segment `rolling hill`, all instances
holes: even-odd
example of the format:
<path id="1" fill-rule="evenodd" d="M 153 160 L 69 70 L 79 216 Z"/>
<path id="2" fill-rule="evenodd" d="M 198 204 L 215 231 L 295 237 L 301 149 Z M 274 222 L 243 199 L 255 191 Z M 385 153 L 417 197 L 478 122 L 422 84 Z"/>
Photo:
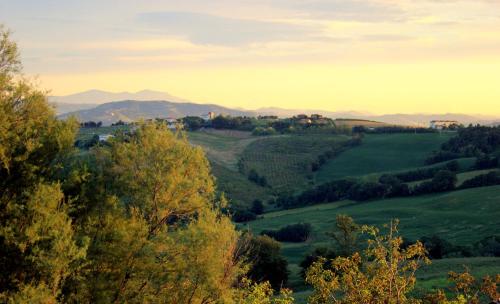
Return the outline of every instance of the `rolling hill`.
<path id="1" fill-rule="evenodd" d="M 72 115 L 75 116 L 81 121 L 101 121 L 105 125 L 109 125 L 120 120 L 127 122 L 136 121 L 140 119 L 167 118 L 166 117 L 180 118 L 193 115 L 198 116 L 212 111 L 219 114 L 225 114 L 235 116 L 253 115 L 253 113 L 239 110 L 235 110 L 212 104 L 180 103 L 168 101 L 142 101 L 127 100 L 123 101 L 112 102 L 99 105 L 94 108 L 66 113 L 59 116 L 62 120 Z"/>

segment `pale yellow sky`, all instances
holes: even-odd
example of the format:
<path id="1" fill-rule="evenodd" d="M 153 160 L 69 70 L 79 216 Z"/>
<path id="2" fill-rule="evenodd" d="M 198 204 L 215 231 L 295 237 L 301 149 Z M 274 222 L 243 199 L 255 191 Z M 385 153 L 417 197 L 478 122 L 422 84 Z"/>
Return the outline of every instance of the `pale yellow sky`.
<path id="1" fill-rule="evenodd" d="M 352 110 L 376 113 L 454 112 L 493 115 L 500 115 L 500 0 L 288 0 L 220 1 L 187 0 L 180 4 L 170 1 L 51 1 L 42 5 L 36 1 L 0 1 L 0 21 L 12 29 L 21 48 L 26 74 L 37 75 L 42 85 L 51 90 L 53 95 L 63 95 L 91 89 L 122 91 L 157 90 L 198 102 L 211 102 L 232 107 L 254 108 L 272 106 L 292 108 L 312 108 L 328 110 Z"/>

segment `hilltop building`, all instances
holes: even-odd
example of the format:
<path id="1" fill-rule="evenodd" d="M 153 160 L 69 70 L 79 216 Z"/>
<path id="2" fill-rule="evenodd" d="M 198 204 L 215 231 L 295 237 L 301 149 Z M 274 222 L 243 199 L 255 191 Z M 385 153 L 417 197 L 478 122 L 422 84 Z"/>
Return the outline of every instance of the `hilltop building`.
<path id="1" fill-rule="evenodd" d="M 209 121 L 215 118 L 215 112 L 209 112 L 206 114 L 204 114 L 200 116 L 204 121 Z"/>
<path id="2" fill-rule="evenodd" d="M 430 128 L 435 129 L 441 129 L 448 128 L 456 126 L 458 126 L 461 124 L 457 121 L 451 120 L 432 120 L 430 123 Z"/>

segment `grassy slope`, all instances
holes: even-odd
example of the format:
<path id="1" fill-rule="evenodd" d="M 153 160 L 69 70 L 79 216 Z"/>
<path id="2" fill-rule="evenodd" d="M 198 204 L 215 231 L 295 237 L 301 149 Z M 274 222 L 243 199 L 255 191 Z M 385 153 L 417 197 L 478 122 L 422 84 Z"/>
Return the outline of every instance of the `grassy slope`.
<path id="1" fill-rule="evenodd" d="M 316 174 L 316 181 L 320 183 L 349 176 L 359 176 L 371 174 L 371 173 L 397 171 L 416 168 L 422 166 L 426 157 L 434 150 L 438 150 L 441 144 L 450 138 L 454 134 L 450 133 L 435 134 L 432 133 L 428 134 L 391 134 L 369 135 L 365 136 L 363 143 L 359 146 L 345 152 L 325 164 Z"/>
<path id="2" fill-rule="evenodd" d="M 283 244 L 283 252 L 290 264 L 290 268 L 292 272 L 291 281 L 292 286 L 300 286 L 299 269 L 297 265 L 303 258 L 307 252 L 320 245 L 328 245 L 329 241 L 325 233 L 334 225 L 336 214 L 341 213 L 351 215 L 358 223 L 382 226 L 392 218 L 397 218 L 401 219 L 400 230 L 401 234 L 410 239 L 416 239 L 423 236 L 436 234 L 456 244 L 469 244 L 487 236 L 500 232 L 500 209 L 498 205 L 500 201 L 500 186 L 494 186 L 418 197 L 390 199 L 363 203 L 344 202 L 312 206 L 298 209 L 286 210 L 265 214 L 262 219 L 250 223 L 250 228 L 257 234 L 264 229 L 276 229 L 291 223 L 307 222 L 313 224 L 313 234 L 310 242 L 297 244 L 287 243 Z"/>
<path id="3" fill-rule="evenodd" d="M 243 150 L 251 143 L 262 138 L 253 136 L 248 132 L 233 131 L 227 130 L 209 130 L 207 131 L 188 132 L 188 138 L 191 143 L 202 147 L 210 160 L 212 167 L 212 174 L 216 177 L 218 189 L 226 193 L 227 195 L 234 203 L 248 205 L 255 199 L 266 200 L 270 194 L 270 189 L 256 185 L 248 180 L 246 176 L 238 172 L 237 167 L 237 163 Z"/>
<path id="4" fill-rule="evenodd" d="M 349 137 L 330 134 L 311 134 L 303 135 L 295 134 L 278 137 L 267 137 L 249 144 L 243 152 L 242 157 L 246 170 L 254 169 L 261 175 L 265 176 L 275 191 L 296 191 L 308 186 L 312 181 L 312 173 L 310 167 L 311 163 L 316 160 L 319 155 L 344 141 Z"/>
<path id="5" fill-rule="evenodd" d="M 202 147 L 211 161 L 219 164 L 233 171 L 237 171 L 236 165 L 242 152 L 246 147 L 247 145 L 261 138 L 252 136 L 250 132 L 223 130 L 210 130 L 208 131 L 187 132 L 189 141 L 195 145 L 198 145 Z"/>

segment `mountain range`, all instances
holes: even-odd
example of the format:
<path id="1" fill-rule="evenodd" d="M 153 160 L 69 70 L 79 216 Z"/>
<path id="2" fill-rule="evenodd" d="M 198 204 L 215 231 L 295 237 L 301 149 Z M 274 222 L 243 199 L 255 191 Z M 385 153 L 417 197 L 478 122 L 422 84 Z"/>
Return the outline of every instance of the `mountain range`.
<path id="1" fill-rule="evenodd" d="M 61 119 L 73 115 L 82 121 L 102 121 L 105 126 L 119 120 L 126 121 L 133 121 L 141 119 L 173 117 L 178 118 L 186 116 L 197 116 L 208 113 L 210 111 L 220 114 L 235 116 L 275 115 L 281 117 L 288 117 L 299 114 L 319 114 L 332 118 L 351 118 L 372 120 L 392 124 L 412 126 L 428 126 L 431 120 L 455 120 L 465 125 L 471 124 L 495 125 L 500 123 L 500 117 L 451 113 L 443 114 L 394 114 L 376 115 L 364 112 L 348 111 L 337 112 L 311 109 L 287 109 L 275 107 L 269 107 L 251 110 L 229 108 L 213 104 L 207 104 L 195 103 L 160 91 L 145 90 L 134 93 L 126 92 L 115 93 L 98 90 L 91 90 L 65 96 L 49 96 L 49 102 L 53 104 Z"/>

